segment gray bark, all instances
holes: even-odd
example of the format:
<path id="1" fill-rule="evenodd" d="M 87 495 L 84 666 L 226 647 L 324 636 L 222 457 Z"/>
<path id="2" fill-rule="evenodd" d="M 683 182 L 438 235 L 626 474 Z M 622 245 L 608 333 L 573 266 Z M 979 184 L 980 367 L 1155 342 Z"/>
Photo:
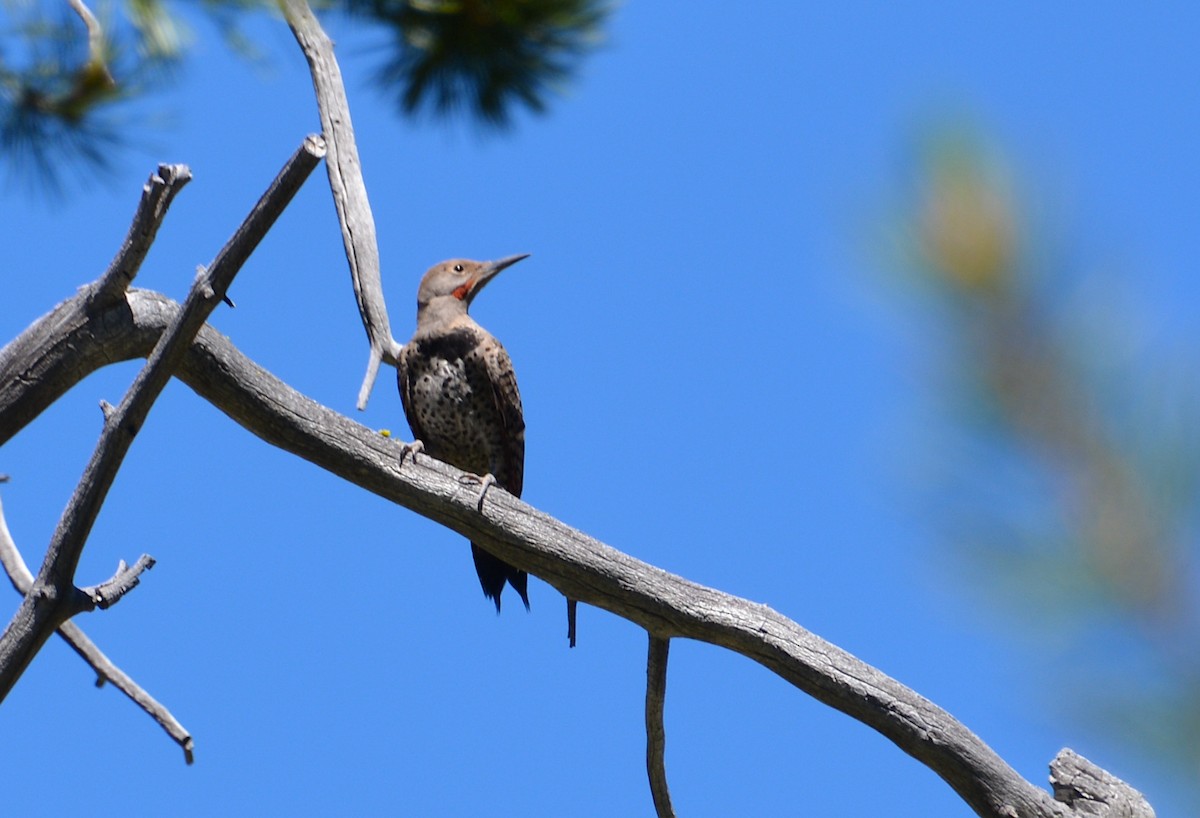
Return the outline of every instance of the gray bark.
<path id="1" fill-rule="evenodd" d="M 666 681 L 669 650 L 669 640 L 650 635 L 647 662 L 647 687 L 645 713 L 647 740 L 647 771 L 653 801 L 658 818 L 676 818 L 670 795 L 665 764 L 665 733 L 664 720 Z"/>
<path id="2" fill-rule="evenodd" d="M 43 563 L 22 603 L 0 637 L 0 702 L 4 699 L 48 638 L 75 614 L 112 605 L 137 584 L 141 572 L 154 564 L 145 554 L 130 569 L 122 563 L 113 579 L 87 590 L 76 586 L 75 574 L 86 540 L 128 451 L 154 403 L 216 305 L 223 300 L 230 282 L 322 156 L 325 148 L 319 137 L 309 137 L 287 164 L 209 268 L 200 270 L 184 304 L 160 334 L 147 356 L 147 360 L 118 408 L 106 407 L 103 432 L 50 541 Z M 103 300 L 95 298 L 104 280 L 84 289 L 81 297 L 96 311 L 104 311 Z M 29 370 L 17 363 L 13 379 L 23 378 Z"/>
<path id="3" fill-rule="evenodd" d="M 166 707 L 147 692 L 116 666 L 74 622 L 68 620 L 58 628 L 58 634 L 97 674 L 97 688 L 109 682 L 156 721 L 162 728 L 183 750 L 186 764 L 194 762 L 194 742 L 191 735 Z M 0 503 L 0 562 L 18 594 L 25 596 L 33 586 L 34 578 L 23 560 L 7 527 L 2 505 Z"/>
<path id="4" fill-rule="evenodd" d="M 265 442 L 293 453 L 357 485 L 441 523 L 488 548 L 499 557 L 544 579 L 564 594 L 636 622 L 657 638 L 687 637 L 728 648 L 767 667 L 813 697 L 869 725 L 941 776 L 980 815 L 998 818 L 1085 815 L 1153 816 L 1141 795 L 1122 784 L 1117 801 L 1079 800 L 1065 803 L 1023 779 L 972 732 L 935 704 L 766 606 L 695 584 L 613 549 L 493 487 L 481 513 L 476 506 L 478 487 L 461 479 L 462 472 L 425 456 L 400 458 L 401 445 L 304 396 L 240 353 L 226 337 L 205 325 L 181 362 L 176 375 L 197 393 Z M 91 314 L 80 295 L 61 304 L 0 353 L 0 444 L 91 371 L 107 363 L 146 355 L 179 307 L 158 293 L 131 290 L 124 302 Z M 1109 780 L 1111 776 L 1079 759 L 1095 780 Z"/>
<path id="5" fill-rule="evenodd" d="M 375 225 L 355 140 L 348 101 L 332 42 L 322 28 L 305 0 L 283 0 L 281 6 L 290 27 L 309 64 L 323 133 L 328 147 L 326 168 L 341 229 L 355 297 L 370 345 L 368 366 L 357 400 L 357 409 L 365 409 L 382 361 L 395 365 L 401 345 L 393 338 L 383 293 Z"/>

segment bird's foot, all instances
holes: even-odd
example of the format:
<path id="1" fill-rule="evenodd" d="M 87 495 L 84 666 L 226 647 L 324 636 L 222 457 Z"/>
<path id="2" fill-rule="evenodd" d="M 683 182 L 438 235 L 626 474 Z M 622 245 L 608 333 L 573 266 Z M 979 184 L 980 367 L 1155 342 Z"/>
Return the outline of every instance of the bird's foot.
<path id="1" fill-rule="evenodd" d="M 406 457 L 412 457 L 414 464 L 416 461 L 416 455 L 424 451 L 424 443 L 417 439 L 410 443 L 403 443 L 400 458 L 400 465 L 402 466 Z"/>
<path id="2" fill-rule="evenodd" d="M 465 474 L 460 478 L 460 482 L 466 483 L 471 482 L 478 482 L 480 485 L 480 489 L 476 504 L 478 511 L 482 512 L 485 498 L 488 488 L 497 483 L 494 474 L 488 473 L 482 476 L 470 474 Z"/>

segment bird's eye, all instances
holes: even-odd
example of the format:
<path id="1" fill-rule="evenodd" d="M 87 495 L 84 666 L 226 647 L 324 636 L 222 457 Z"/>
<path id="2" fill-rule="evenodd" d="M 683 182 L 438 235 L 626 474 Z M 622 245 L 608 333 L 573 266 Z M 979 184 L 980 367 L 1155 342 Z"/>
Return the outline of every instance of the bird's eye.
<path id="1" fill-rule="evenodd" d="M 453 268 L 455 272 L 459 273 L 463 272 L 464 268 L 462 264 L 456 264 Z"/>

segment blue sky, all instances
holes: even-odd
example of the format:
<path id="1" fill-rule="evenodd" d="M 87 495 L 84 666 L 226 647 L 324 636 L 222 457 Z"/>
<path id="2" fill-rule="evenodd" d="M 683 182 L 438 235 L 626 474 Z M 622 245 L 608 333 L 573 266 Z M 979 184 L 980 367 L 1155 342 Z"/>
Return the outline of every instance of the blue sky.
<path id="1" fill-rule="evenodd" d="M 995 618 L 922 521 L 912 453 L 925 435 L 930 385 L 922 320 L 890 282 L 880 238 L 922 130 L 948 112 L 966 112 L 1020 167 L 1064 248 L 1135 291 L 1154 343 L 1194 344 L 1200 125 L 1189 92 L 1200 69 L 1200 17 L 1188 5 L 1067 4 L 760 4 L 758 17 L 725 4 L 626 2 L 611 19 L 607 41 L 545 117 L 521 116 L 507 136 L 402 121 L 368 81 L 377 39 L 334 19 L 380 245 L 394 334 L 408 338 L 418 276 L 439 259 L 534 253 L 488 288 L 472 311 L 512 353 L 529 423 L 525 500 L 620 549 L 698 582 L 768 604 L 950 710 L 1028 779 L 1041 784 L 1053 754 L 1068 745 L 1143 789 L 1163 817 L 1184 813 L 1184 799 L 1152 760 L 1055 715 L 1063 702 L 1037 655 Z M 92 584 L 146 550 L 160 563 L 118 607 L 77 620 L 120 666 L 169 706 L 197 740 L 193 768 L 151 721 L 113 690 L 94 691 L 89 670 L 57 639 L 42 652 L 0 710 L 0 749 L 12 815 L 43 808 L 50 785 L 63 812 L 119 799 L 135 815 L 652 815 L 643 762 L 644 632 L 604 612 L 581 607 L 579 648 L 566 650 L 561 596 L 533 581 L 529 615 L 510 600 L 499 618 L 481 594 L 462 538 L 269 448 L 176 382 L 167 388 L 133 447 L 86 550 L 78 581 Z M 306 68 L 283 23 L 261 16 L 248 29 L 274 56 L 265 69 L 232 56 L 198 17 L 196 52 L 176 84 L 130 112 L 170 124 L 141 128 L 110 180 L 60 202 L 33 201 L 10 189 L 0 199 L 0 238 L 6 250 L 0 336 L 5 341 L 104 269 L 125 233 L 142 183 L 158 161 L 186 162 L 196 177 L 176 201 L 137 283 L 180 299 L 317 119 Z M 668 773 L 680 815 L 776 814 L 965 816 L 969 811 L 945 783 L 870 729 L 816 703 L 754 663 L 706 645 L 673 642 L 667 699 Z M 391 371 L 383 372 L 366 413 L 353 408 L 367 353 L 322 167 L 243 270 L 214 324 L 244 352 L 304 393 L 370 426 L 408 436 Z M 85 381 L 0 451 L 6 519 L 28 561 L 36 564 L 100 431 L 99 399 L 118 401 L 139 364 L 113 366 Z"/>

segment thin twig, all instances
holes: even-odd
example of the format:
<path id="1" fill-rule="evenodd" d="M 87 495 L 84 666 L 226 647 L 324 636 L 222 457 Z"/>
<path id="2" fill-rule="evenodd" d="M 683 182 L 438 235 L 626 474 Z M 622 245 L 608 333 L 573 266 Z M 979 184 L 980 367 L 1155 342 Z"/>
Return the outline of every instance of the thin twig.
<path id="1" fill-rule="evenodd" d="M 162 728 L 183 750 L 185 763 L 189 765 L 194 764 L 194 739 L 188 730 L 182 726 L 168 709 L 135 682 L 109 659 L 75 623 L 69 621 L 60 626 L 58 633 L 92 668 L 97 675 L 97 688 L 107 682 L 112 684 L 159 724 Z"/>
<path id="2" fill-rule="evenodd" d="M 132 568 L 121 560 L 113 577 L 98 585 L 82 589 L 85 595 L 91 599 L 96 608 L 103 609 L 109 608 L 140 583 L 140 574 L 154 566 L 155 560 L 148 555 L 142 555 Z"/>
<path id="3" fill-rule="evenodd" d="M 116 300 L 131 284 L 156 237 L 158 231 L 175 196 L 192 178 L 189 168 L 181 164 L 160 164 L 156 173 L 151 174 L 143 188 L 143 193 L 133 220 L 123 243 L 106 271 L 94 287 L 96 304 L 106 305 Z"/>
<path id="4" fill-rule="evenodd" d="M 101 437 L 51 540 L 41 570 L 0 640 L 0 702 L 5 698 L 50 634 L 76 613 L 94 609 L 96 601 L 74 586 L 74 576 L 84 545 L 125 456 L 154 403 L 215 306 L 222 301 L 229 284 L 325 152 L 321 138 L 309 136 L 291 158 L 207 270 L 202 267 L 178 315 L 161 337 L 118 408 L 106 419 Z"/>
<path id="5" fill-rule="evenodd" d="M 279 0 L 285 17 L 309 64 L 324 136 L 328 144 L 327 172 L 342 233 L 355 296 L 370 346 L 367 370 L 357 398 L 357 409 L 365 409 L 382 360 L 395 366 L 401 345 L 392 336 L 382 287 L 376 230 L 358 155 L 347 97 L 332 42 L 321 27 L 306 0 Z"/>
<path id="6" fill-rule="evenodd" d="M 190 765 L 194 760 L 194 742 L 192 736 L 165 707 L 116 666 L 74 622 L 67 622 L 58 628 L 58 635 L 97 673 L 97 687 L 109 682 L 153 718 L 184 751 L 185 762 Z M 0 503 L 0 562 L 17 592 L 24 596 L 32 586 L 34 578 L 21 556 L 7 526 L 2 505 Z"/>
<path id="7" fill-rule="evenodd" d="M 80 0 L 67 0 L 70 6 L 84 22 L 88 32 L 88 63 L 90 68 L 101 72 L 108 86 L 116 85 L 107 66 L 103 31 L 97 19 L 88 7 Z"/>
<path id="8" fill-rule="evenodd" d="M 665 747 L 664 706 L 669 648 L 669 639 L 657 637 L 650 633 L 647 666 L 647 682 L 645 714 L 647 740 L 646 761 L 650 788 L 658 818 L 676 818 L 672 807 L 665 769 Z"/>
<path id="9" fill-rule="evenodd" d="M 17 592 L 23 596 L 28 592 L 33 582 L 33 577 L 20 555 L 7 525 L 2 503 L 0 503 L 0 563 Z"/>
<path id="10" fill-rule="evenodd" d="M 381 346 L 372 343 L 369 350 L 369 357 L 366 371 L 356 401 L 356 408 L 361 411 L 365 409 L 369 400 L 370 394 L 377 379 L 379 368 L 384 354 Z"/>
<path id="11" fill-rule="evenodd" d="M 58 633 L 84 661 L 88 663 L 97 675 L 97 687 L 109 682 L 159 724 L 162 728 L 183 750 L 185 763 L 191 765 L 194 761 L 194 740 L 189 731 L 183 727 L 168 709 L 141 687 L 128 675 L 115 665 L 75 623 L 68 621 L 58 628 Z"/>

